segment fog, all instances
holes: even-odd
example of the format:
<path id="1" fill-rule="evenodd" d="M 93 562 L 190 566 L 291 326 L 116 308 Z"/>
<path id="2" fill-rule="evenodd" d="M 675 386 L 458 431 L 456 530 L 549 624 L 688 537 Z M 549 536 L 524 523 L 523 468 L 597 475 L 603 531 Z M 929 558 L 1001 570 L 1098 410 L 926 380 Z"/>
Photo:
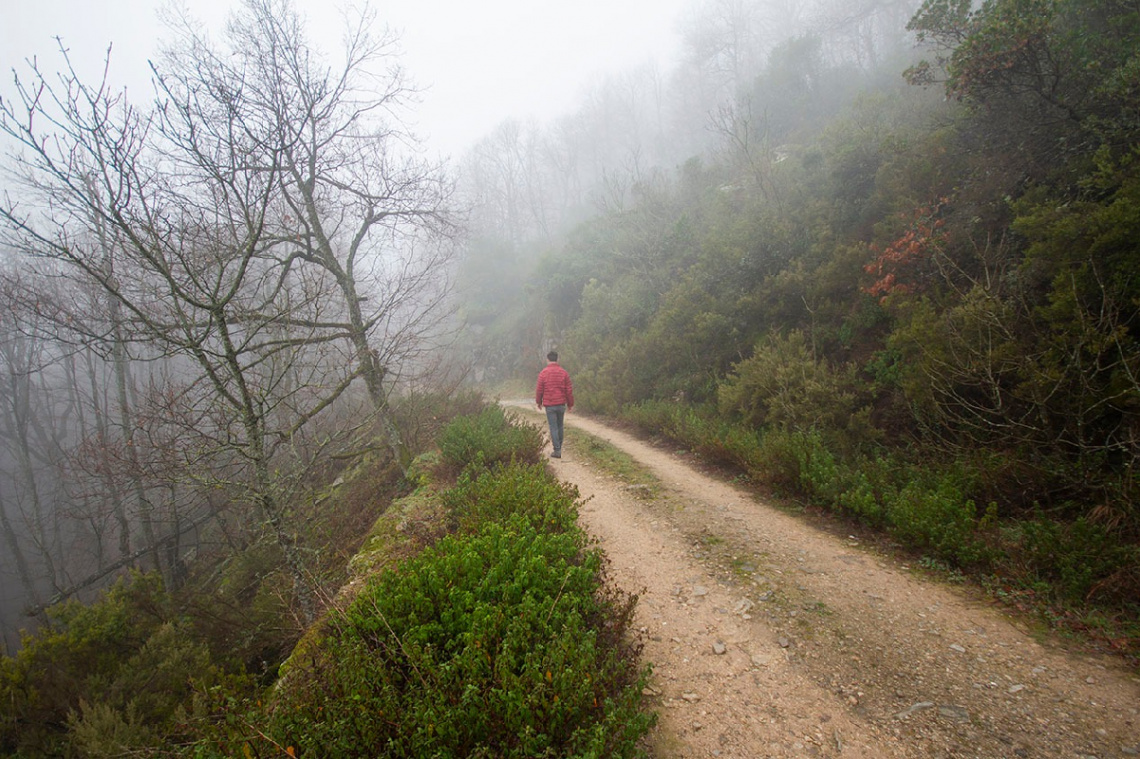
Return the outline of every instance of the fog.
<path id="1" fill-rule="evenodd" d="M 538 333 L 530 345 L 493 346 L 468 338 L 477 357 L 446 349 L 457 328 L 480 335 L 479 303 L 456 304 L 453 284 L 500 310 L 540 253 L 593 214 L 623 213 L 635 199 L 666 186 L 683 166 L 721 162 L 734 167 L 725 181 L 765 182 L 766 169 L 856 94 L 854 85 L 912 49 L 905 27 L 915 1 L 670 0 L 542 6 L 527 2 L 462 3 L 403 0 L 376 5 L 375 34 L 394 31 L 398 45 L 357 39 L 362 57 L 344 62 L 343 19 L 316 0 L 297 0 L 306 40 L 250 23 L 227 38 L 225 3 L 190 2 L 192 44 L 161 60 L 157 2 L 4 1 L 3 63 L 20 78 L 2 86 L 5 156 L 0 352 L 0 507 L 3 511 L 0 616 L 7 650 L 14 649 L 23 608 L 92 591 L 131 565 L 157 570 L 177 584 L 191 560 L 221 560 L 226 550 L 262 529 L 278 542 L 303 592 L 306 574 L 282 520 L 315 460 L 350 445 L 361 417 L 383 430 L 395 461 L 406 455 L 391 409 L 402 388 L 451 381 L 444 355 L 487 377 L 508 374 L 527 350 L 537 355 L 551 336 Z M 257 42 L 273 34 L 303 62 L 290 80 L 258 54 Z M 155 115 L 149 59 L 164 67 L 169 108 Z M 85 92 L 55 75 L 65 67 L 53 36 L 59 36 Z M 391 63 L 399 62 L 415 92 L 392 78 Z M 108 45 L 113 45 L 105 90 L 97 90 Z M 233 97 L 246 88 L 282 98 Z M 113 98 L 124 86 L 135 114 Z M 328 110 L 301 108 L 325 97 Z"/>
<path id="2" fill-rule="evenodd" d="M 401 38 L 401 61 L 412 81 L 422 89 L 421 101 L 409 119 L 433 150 L 457 157 L 505 117 L 546 120 L 570 109 L 588 87 L 604 74 L 653 61 L 666 65 L 676 57 L 678 45 L 677 27 L 687 0 L 587 0 L 569 5 L 506 0 L 469 3 L 458 0 L 392 0 L 374 4 L 380 24 L 386 24 Z M 128 86 L 133 96 L 150 94 L 148 62 L 164 33 L 159 12 L 169 7 L 163 0 L 119 0 L 96 4 L 83 0 L 49 0 L 32 3 L 21 0 L 2 0 L 4 24 L 0 30 L 0 62 L 5 73 L 34 55 L 46 63 L 54 58 L 58 35 L 84 71 L 97 74 L 109 44 L 113 44 L 110 81 Z M 333 55 L 339 49 L 343 27 L 338 3 L 300 0 L 297 4 L 320 48 Z M 188 0 L 188 11 L 217 35 L 233 3 L 229 0 Z"/>

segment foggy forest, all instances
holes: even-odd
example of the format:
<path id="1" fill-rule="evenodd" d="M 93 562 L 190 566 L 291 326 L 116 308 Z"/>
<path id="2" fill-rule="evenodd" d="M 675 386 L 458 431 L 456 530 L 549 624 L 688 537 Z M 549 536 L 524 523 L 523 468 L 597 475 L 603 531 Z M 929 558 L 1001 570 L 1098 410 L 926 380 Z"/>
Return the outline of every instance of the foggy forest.
<path id="1" fill-rule="evenodd" d="M 649 722 L 638 702 L 644 674 L 626 654 L 585 662 L 613 702 L 595 732 L 573 731 L 539 749 L 499 737 L 436 745 L 408 726 L 350 745 L 295 687 L 275 713 L 257 711 L 296 651 L 307 651 L 383 511 L 436 477 L 451 478 L 440 502 L 453 509 L 483 487 L 471 469 L 509 461 L 482 434 L 538 454 L 528 427 L 486 430 L 505 417 L 488 398 L 520 386 L 525 397 L 552 347 L 573 370 L 578 409 L 669 440 L 745 480 L 884 534 L 926 562 L 1087 636 L 1133 665 L 1140 650 L 1140 65 L 1140 8 L 1131 0 L 694 0 L 682 19 L 678 60 L 609 73 L 562 116 L 547 123 L 509 118 L 453 160 L 434 159 L 410 128 L 417 97 L 379 3 L 349 19 L 342 50 L 318 51 L 291 0 L 240 0 L 223 35 L 208 37 L 190 17 L 170 19 L 146 97 L 76 71 L 64 50 L 44 50 L 0 87 L 5 176 L 0 221 L 0 756 L 228 755 L 291 755 L 305 733 L 309 755 L 350 756 L 386 741 L 388 756 L 636 756 Z M 584 580 L 582 619 L 627 618 L 628 609 Z M 368 599 L 393 620 L 415 605 L 392 578 Z M 454 515 L 408 539 L 421 550 L 476 518 Z M 414 710 L 440 742 L 465 719 Z M 339 625 L 363 631 L 370 624 L 353 605 Z M 392 679 L 426 687 L 414 661 Z M 348 698 L 352 682 L 337 680 L 333 698 Z M 557 565 L 593 571 L 592 558 Z"/>

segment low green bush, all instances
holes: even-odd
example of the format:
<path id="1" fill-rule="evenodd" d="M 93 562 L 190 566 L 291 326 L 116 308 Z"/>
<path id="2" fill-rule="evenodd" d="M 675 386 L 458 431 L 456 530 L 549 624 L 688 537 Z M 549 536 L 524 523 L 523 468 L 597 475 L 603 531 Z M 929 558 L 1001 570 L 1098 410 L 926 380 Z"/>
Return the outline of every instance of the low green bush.
<path id="1" fill-rule="evenodd" d="M 86 605 L 73 600 L 48 609 L 48 622 L 33 636 L 26 636 L 16 657 L 0 659 L 0 755 L 33 756 L 121 756 L 132 751 L 155 749 L 186 737 L 183 713 L 196 685 L 206 686 L 223 678 L 221 669 L 213 662 L 208 647 L 173 610 L 160 578 L 155 574 L 134 573 L 122 579 L 97 601 Z"/>
<path id="2" fill-rule="evenodd" d="M 497 405 L 488 405 L 475 414 L 456 417 L 441 431 L 438 442 L 443 462 L 457 472 L 469 465 L 488 467 L 513 461 L 530 464 L 537 463 L 541 458 L 544 442 L 541 427 L 521 421 L 513 414 L 509 414 Z"/>
<path id="3" fill-rule="evenodd" d="M 522 513 L 488 524 L 476 534 L 450 537 L 403 565 L 401 572 L 381 575 L 344 612 L 333 615 L 324 646 L 308 665 L 295 671 L 273 710 L 269 733 L 279 746 L 292 747 L 298 756 L 475 757 L 625 757 L 641 755 L 637 745 L 655 719 L 641 708 L 641 692 L 648 676 L 625 641 L 634 600 L 606 593 L 601 580 L 602 559 L 579 530 L 543 533 Z"/>
<path id="4" fill-rule="evenodd" d="M 713 461 L 749 470 L 755 467 L 762 456 L 759 436 L 752 430 L 744 426 L 727 422 L 719 418 L 711 407 L 697 407 L 662 401 L 647 401 L 626 408 L 621 415 L 624 420 L 632 423 L 645 430 L 666 435 L 705 457 Z"/>
<path id="5" fill-rule="evenodd" d="M 1036 582 L 1047 581 L 1055 596 L 1064 601 L 1081 602 L 1093 597 L 1120 603 L 1136 604 L 1134 590 L 1140 583 L 1140 547 L 1123 541 L 1103 525 L 1081 518 L 1067 524 L 1041 516 L 1034 519 L 1019 521 L 1005 531 L 1012 552 L 1007 561 L 1020 563 L 1019 570 Z"/>
<path id="6" fill-rule="evenodd" d="M 443 493 L 440 498 L 454 520 L 453 529 L 462 532 L 476 532 L 489 522 L 506 520 L 520 514 L 538 528 L 556 532 L 563 532 L 574 528 L 577 514 L 575 503 L 579 494 L 574 486 L 561 483 L 546 475 L 542 463 L 529 466 L 514 463 L 506 466 L 501 465 L 490 471 L 467 469 L 460 477 L 456 485 Z"/>
<path id="7" fill-rule="evenodd" d="M 865 472 L 856 470 L 852 474 L 844 490 L 839 494 L 838 501 L 840 507 L 845 511 L 853 515 L 863 523 L 873 526 L 881 526 L 885 518 L 884 499 L 877 491 L 871 479 Z"/>
<path id="8" fill-rule="evenodd" d="M 929 474 L 925 477 L 917 477 L 899 489 L 885 506 L 890 533 L 907 545 L 927 552 L 936 558 L 950 560 L 958 566 L 967 567 L 977 564 L 986 558 L 986 549 L 977 532 L 979 520 L 975 503 L 964 494 L 962 486 L 953 474 Z"/>

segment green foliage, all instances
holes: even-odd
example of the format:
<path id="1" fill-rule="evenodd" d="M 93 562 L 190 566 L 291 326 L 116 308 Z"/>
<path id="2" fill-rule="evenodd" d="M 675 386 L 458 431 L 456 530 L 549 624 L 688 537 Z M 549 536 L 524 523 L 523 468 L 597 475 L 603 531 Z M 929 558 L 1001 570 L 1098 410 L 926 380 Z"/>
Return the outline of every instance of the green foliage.
<path id="1" fill-rule="evenodd" d="M 440 498 L 449 511 L 458 531 L 466 533 L 476 532 L 487 522 L 506 521 L 516 516 L 521 516 L 537 528 L 553 532 L 565 532 L 573 528 L 577 514 L 573 505 L 578 494 L 573 486 L 561 483 L 546 475 L 542 464 L 527 466 L 516 463 L 487 470 L 468 469 L 461 475 L 456 485 L 442 494 Z"/>
<path id="2" fill-rule="evenodd" d="M 749 426 L 760 428 L 770 427 L 787 430 L 822 430 L 842 436 L 847 444 L 863 445 L 874 440 L 874 432 L 869 423 L 869 410 L 861 404 L 856 379 L 852 373 L 835 371 L 825 363 L 816 359 L 804 333 L 794 330 L 786 336 L 773 334 L 757 347 L 753 356 L 737 364 L 732 374 L 719 387 L 720 408 L 723 413 L 737 415 Z"/>
<path id="3" fill-rule="evenodd" d="M 1008 526 L 1005 531 L 1010 551 L 1004 562 L 1009 569 L 1039 588 L 1044 581 L 1053 596 L 1071 602 L 1084 602 L 1092 598 L 1127 604 L 1135 604 L 1134 591 L 1140 584 L 1140 547 L 1123 541 L 1105 526 L 1082 517 L 1068 524 L 1041 515 L 1034 519 L 1021 521 Z"/>
<path id="4" fill-rule="evenodd" d="M 601 757 L 638 755 L 637 744 L 653 720 L 638 710 L 646 673 L 637 670 L 604 623 L 608 618 L 628 625 L 629 609 L 600 591 L 600 554 L 586 550 L 581 532 L 542 533 L 521 514 L 488 524 L 477 534 L 447 539 L 405 565 L 400 573 L 384 574 L 330 623 L 325 645 L 310 667 L 296 673 L 273 710 L 270 731 L 280 745 L 297 746 L 299 756 Z"/>
<path id="5" fill-rule="evenodd" d="M 663 433 L 713 461 L 734 465 L 746 470 L 753 468 L 761 456 L 758 435 L 753 431 L 719 418 L 710 407 L 694 406 L 662 401 L 648 401 L 624 408 L 622 418 L 654 433 Z"/>
<path id="6" fill-rule="evenodd" d="M 124 711 L 104 703 L 90 704 L 86 701 L 80 701 L 79 711 L 70 713 L 68 720 L 69 736 L 76 752 L 81 756 L 92 759 L 109 759 L 122 756 L 125 751 L 139 747 L 161 745 L 154 733 L 153 724 L 141 717 L 135 704 L 129 703 Z"/>
<path id="7" fill-rule="evenodd" d="M 157 575 L 135 574 L 119 582 L 96 602 L 86 605 L 73 601 L 48 609 L 49 622 L 35 637 L 26 637 L 15 659 L 3 659 L 0 700 L 5 706 L 5 716 L 0 722 L 0 751 L 30 756 L 63 754 L 73 750 L 83 756 L 118 756 L 127 751 L 159 746 L 184 736 L 184 706 L 190 700 L 194 684 L 207 685 L 220 679 L 221 670 L 213 664 L 209 650 L 182 620 L 171 618 L 171 604 Z"/>
<path id="8" fill-rule="evenodd" d="M 1135 99 L 1128 96 L 1136 91 L 1137 75 L 1135 51 L 1140 38 L 1140 22 L 1133 4 L 1119 0 L 988 0 L 976 9 L 959 0 L 927 0 L 911 22 L 911 28 L 943 45 L 937 65 L 925 62 L 907 72 L 909 80 L 922 84 L 943 80 L 948 95 L 988 107 L 982 117 L 995 147 L 1023 156 L 1025 166 L 1039 177 L 1067 168 L 1066 163 L 1088 155 L 1105 140 L 1119 146 L 1134 142 L 1137 127 Z"/>
<path id="9" fill-rule="evenodd" d="M 456 417 L 442 430 L 438 442 L 443 462 L 457 471 L 470 464 L 488 467 L 513 461 L 533 464 L 539 462 L 543 445 L 542 430 L 537 426 L 520 420 L 497 405 L 486 405 L 478 414 Z"/>
<path id="10" fill-rule="evenodd" d="M 935 473 L 909 481 L 891 496 L 886 508 L 890 532 L 907 544 L 929 553 L 937 558 L 950 560 L 960 567 L 972 567 L 985 558 L 985 548 L 977 533 L 978 519 L 974 502 L 966 497 L 963 487 L 953 473 Z"/>

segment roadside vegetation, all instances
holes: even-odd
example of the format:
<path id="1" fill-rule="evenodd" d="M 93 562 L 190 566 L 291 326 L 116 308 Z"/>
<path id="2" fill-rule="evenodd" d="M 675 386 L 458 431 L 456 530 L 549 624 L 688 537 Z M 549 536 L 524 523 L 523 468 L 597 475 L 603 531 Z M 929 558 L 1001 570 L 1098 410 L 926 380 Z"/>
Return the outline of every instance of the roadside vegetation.
<path id="1" fill-rule="evenodd" d="M 468 395 L 433 406 L 450 409 L 433 445 L 411 467 L 416 487 L 409 493 L 388 453 L 346 477 L 305 523 L 311 533 L 328 537 L 327 612 L 307 629 L 289 617 L 289 585 L 280 554 L 254 546 L 201 585 L 168 593 L 157 573 L 130 575 L 93 604 L 68 603 L 51 609 L 51 622 L 25 641 L 17 657 L 0 659 L 0 754 L 18 756 L 362 756 L 629 757 L 643 755 L 641 740 L 656 719 L 641 703 L 648 673 L 630 624 L 636 599 L 607 584 L 604 557 L 577 526 L 577 492 L 555 480 L 540 462 L 542 431 Z"/>

